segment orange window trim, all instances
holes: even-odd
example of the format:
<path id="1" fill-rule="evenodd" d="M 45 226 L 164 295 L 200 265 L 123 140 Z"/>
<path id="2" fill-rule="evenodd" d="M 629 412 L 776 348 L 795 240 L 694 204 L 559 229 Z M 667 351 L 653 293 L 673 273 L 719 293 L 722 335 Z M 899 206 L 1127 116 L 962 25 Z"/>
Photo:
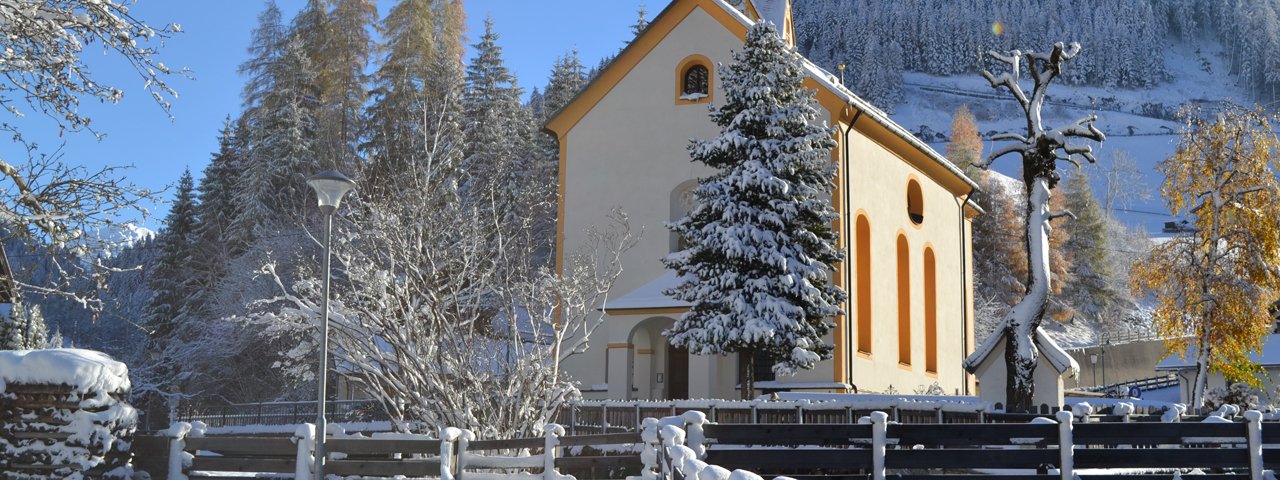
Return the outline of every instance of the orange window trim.
<path id="1" fill-rule="evenodd" d="M 898 304 L 898 330 L 899 363 L 905 365 L 911 365 L 911 329 L 909 255 L 909 249 L 906 237 L 900 234 L 897 240 L 897 282 Z"/>
<path id="2" fill-rule="evenodd" d="M 926 247 L 924 253 L 924 290 L 925 300 L 924 304 L 925 322 L 925 327 L 926 372 L 937 372 L 938 346 L 937 315 L 936 261 L 934 252 L 931 247 Z"/>
<path id="3" fill-rule="evenodd" d="M 856 221 L 856 260 L 857 276 L 856 283 L 857 311 L 857 348 L 860 353 L 868 354 L 872 352 L 871 332 L 872 328 L 871 301 L 871 268 L 870 227 L 866 216 L 859 214 Z"/>
<path id="4" fill-rule="evenodd" d="M 675 105 L 684 105 L 701 104 L 711 102 L 715 92 L 715 81 L 716 73 L 713 65 L 708 57 L 698 54 L 694 54 L 687 57 L 681 61 L 675 71 Z M 708 72 L 707 94 L 704 98 L 690 100 L 681 98 L 683 94 L 684 80 L 685 74 L 692 66 L 703 66 Z"/>

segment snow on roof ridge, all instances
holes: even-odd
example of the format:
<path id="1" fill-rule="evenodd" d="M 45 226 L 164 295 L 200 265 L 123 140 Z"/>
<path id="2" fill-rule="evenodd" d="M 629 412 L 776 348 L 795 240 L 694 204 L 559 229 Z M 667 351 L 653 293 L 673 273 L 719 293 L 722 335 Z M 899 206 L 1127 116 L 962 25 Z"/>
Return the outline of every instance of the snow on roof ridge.
<path id="1" fill-rule="evenodd" d="M 1078 363 L 1048 335 L 1042 327 L 1036 327 L 1035 342 L 1040 346 L 1039 351 L 1058 372 L 1070 376 L 1076 376 L 1080 370 Z M 971 355 L 964 360 L 963 365 L 965 369 L 971 373 L 975 372 L 979 365 L 986 360 L 1004 338 L 1006 331 L 1005 325 L 1003 321 L 993 333 L 983 340 Z"/>
<path id="2" fill-rule="evenodd" d="M 606 310 L 622 310 L 646 308 L 658 308 L 689 307 L 689 303 L 671 297 L 662 292 L 668 289 L 678 286 L 686 277 L 679 277 L 675 271 L 664 269 L 662 274 L 632 290 L 616 298 L 607 299 L 605 304 L 602 308 Z"/>

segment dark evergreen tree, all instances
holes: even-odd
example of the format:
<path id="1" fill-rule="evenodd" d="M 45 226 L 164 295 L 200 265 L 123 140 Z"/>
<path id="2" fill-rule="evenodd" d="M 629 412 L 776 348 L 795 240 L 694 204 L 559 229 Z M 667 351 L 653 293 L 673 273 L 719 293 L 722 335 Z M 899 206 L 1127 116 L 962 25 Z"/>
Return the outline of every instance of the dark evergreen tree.
<path id="1" fill-rule="evenodd" d="M 314 154 L 320 91 L 315 74 L 299 40 L 292 39 L 285 53 L 272 68 L 276 81 L 274 88 L 265 96 L 265 102 L 274 107 L 261 117 L 250 131 L 251 150 L 243 172 L 237 198 L 241 205 L 233 227 L 241 238 L 251 239 L 276 233 L 281 223 L 294 225 L 312 194 L 307 190 L 305 179 L 319 168 Z"/>
<path id="2" fill-rule="evenodd" d="M 247 153 L 243 123 L 234 124 L 228 116 L 219 135 L 219 148 L 213 155 L 200 183 L 199 202 L 196 208 L 196 217 L 200 220 L 195 228 L 193 246 L 195 252 L 190 262 L 190 271 L 196 286 L 195 294 L 187 303 L 187 312 L 190 317 L 203 320 L 212 320 L 218 313 L 212 304 L 211 296 L 220 281 L 227 273 L 227 263 L 234 257 L 244 252 L 247 245 L 239 244 L 232 225 L 240 206 L 236 199 L 237 184 L 240 179 L 240 170 L 245 163 L 244 157 Z"/>
<path id="3" fill-rule="evenodd" d="M 1109 248 L 1107 219 L 1090 186 L 1089 179 L 1085 169 L 1076 169 L 1068 179 L 1064 196 L 1067 209 L 1076 217 L 1063 226 L 1071 234 L 1063 247 L 1072 260 L 1072 275 L 1074 281 L 1065 285 L 1062 296 L 1078 310 L 1092 318 L 1097 318 L 1124 300 L 1124 294 L 1116 289 L 1115 274 Z"/>
<path id="4" fill-rule="evenodd" d="M 712 109 L 711 118 L 722 129 L 719 138 L 694 142 L 689 149 L 694 160 L 717 171 L 701 180 L 693 192 L 698 204 L 687 216 L 668 225 L 690 243 L 688 248 L 665 257 L 664 264 L 689 279 L 665 293 L 693 305 L 665 334 L 673 344 L 688 348 L 691 354 L 712 355 L 736 352 L 749 360 L 743 391 L 744 398 L 753 397 L 755 353 L 762 353 L 775 361 L 775 374 L 791 374 L 796 370 L 813 368 L 820 360 L 830 358 L 832 347 L 821 338 L 830 331 L 846 294 L 829 281 L 834 264 L 842 259 L 831 223 L 836 217 L 829 200 L 834 183 L 830 152 L 835 146 L 830 130 L 816 125 L 819 119 L 812 92 L 802 85 L 806 75 L 799 56 L 781 39 L 771 24 L 759 23 L 748 30 L 745 47 L 721 73 L 723 105 Z"/>
<path id="5" fill-rule="evenodd" d="M 485 32 L 475 46 L 476 56 L 466 70 L 466 87 L 462 99 L 463 112 L 464 158 L 462 165 L 462 192 L 464 200 L 484 208 L 511 214 L 523 210 L 509 194 L 526 193 L 520 186 L 529 177 L 532 152 L 526 148 L 531 136 L 533 122 L 520 99 L 522 92 L 502 60 L 502 48 L 497 44 L 498 34 L 494 31 L 492 19 L 486 19 Z"/>
<path id="6" fill-rule="evenodd" d="M 242 92 L 246 118 L 256 117 L 266 94 L 274 88 L 274 78 L 270 67 L 275 63 L 283 49 L 287 33 L 281 21 L 281 13 L 274 0 L 268 0 L 263 12 L 259 14 L 257 27 L 253 30 L 250 45 L 247 50 L 249 58 L 239 66 L 239 73 L 247 77 Z"/>
<path id="7" fill-rule="evenodd" d="M 147 308 L 145 324 L 150 338 L 156 344 L 163 345 L 177 329 L 187 301 L 197 289 L 189 273 L 189 263 L 193 257 L 197 224 L 197 200 L 193 179 L 188 168 L 179 180 L 175 197 L 169 213 L 164 220 L 164 226 L 158 238 L 158 248 L 162 251 L 157 264 L 151 273 L 149 284 L 154 293 Z"/>

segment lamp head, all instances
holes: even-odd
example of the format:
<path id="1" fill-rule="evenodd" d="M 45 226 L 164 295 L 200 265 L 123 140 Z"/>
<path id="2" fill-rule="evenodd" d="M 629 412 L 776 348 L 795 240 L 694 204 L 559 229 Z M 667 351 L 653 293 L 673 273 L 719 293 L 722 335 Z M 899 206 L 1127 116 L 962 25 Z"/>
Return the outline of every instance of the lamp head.
<path id="1" fill-rule="evenodd" d="M 337 210 L 343 197 L 349 192 L 355 188 L 355 183 L 343 174 L 332 170 L 316 173 L 308 179 L 307 183 L 316 193 L 320 208 L 327 214 L 331 214 Z"/>

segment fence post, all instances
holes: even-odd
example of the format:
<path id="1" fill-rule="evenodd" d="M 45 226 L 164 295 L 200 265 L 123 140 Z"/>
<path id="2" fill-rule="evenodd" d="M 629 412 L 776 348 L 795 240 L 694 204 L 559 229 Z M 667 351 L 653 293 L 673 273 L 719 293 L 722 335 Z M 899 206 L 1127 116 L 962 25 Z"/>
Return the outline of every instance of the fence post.
<path id="1" fill-rule="evenodd" d="M 690 410 L 681 415 L 686 433 L 686 445 L 693 451 L 695 458 L 700 460 L 706 458 L 706 443 L 704 430 L 704 426 L 707 422 L 707 416 L 700 411 Z"/>
<path id="2" fill-rule="evenodd" d="M 801 403 L 796 405 L 796 424 L 804 424 L 803 403 Z"/>
<path id="3" fill-rule="evenodd" d="M 191 424 L 184 422 L 178 422 L 162 433 L 169 438 L 169 458 L 167 479 L 178 479 L 187 478 L 184 471 L 185 467 L 190 465 L 190 455 L 185 452 L 185 438 L 191 429 Z"/>
<path id="4" fill-rule="evenodd" d="M 880 411 L 875 411 L 870 414 L 872 426 L 872 480 L 885 480 L 885 461 L 887 438 L 887 425 L 888 415 Z"/>
<path id="5" fill-rule="evenodd" d="M 576 435 L 577 417 L 577 404 L 570 404 L 569 413 L 569 432 L 571 436 Z"/>
<path id="6" fill-rule="evenodd" d="M 560 442 L 559 437 L 565 434 L 564 428 L 557 424 L 548 424 L 544 426 L 545 443 L 543 456 L 544 458 L 544 471 L 543 476 L 544 480 L 558 480 L 563 478 L 556 469 L 555 462 L 557 450 Z"/>
<path id="7" fill-rule="evenodd" d="M 440 435 L 440 476 L 441 480 L 456 480 L 454 465 L 454 444 L 462 434 L 462 430 L 455 427 L 448 427 L 443 429 Z"/>
<path id="8" fill-rule="evenodd" d="M 470 441 L 475 440 L 476 436 L 471 430 L 463 429 L 457 441 L 456 450 L 457 462 L 456 464 L 457 478 L 461 479 L 466 476 L 465 472 L 468 462 L 467 451 Z"/>
<path id="9" fill-rule="evenodd" d="M 1074 450 L 1072 428 L 1072 422 L 1074 418 L 1072 411 L 1060 411 L 1056 414 L 1059 424 L 1060 472 L 1062 480 L 1073 480 L 1073 464 Z"/>
<path id="10" fill-rule="evenodd" d="M 309 423 L 305 423 L 298 426 L 294 433 L 294 437 L 297 448 L 295 470 L 295 480 L 310 480 L 314 463 L 314 451 L 315 425 Z"/>
<path id="11" fill-rule="evenodd" d="M 660 477 L 661 465 L 659 458 L 662 448 L 658 432 L 658 420 L 653 418 L 646 418 L 641 421 L 640 434 L 645 446 L 640 456 L 642 464 L 641 478 L 645 480 L 656 480 Z"/>
<path id="12" fill-rule="evenodd" d="M 750 406 L 750 416 L 751 424 L 758 424 L 758 417 L 757 406 L 753 401 Z"/>
<path id="13" fill-rule="evenodd" d="M 1261 434 L 1262 426 L 1262 413 L 1256 410 L 1248 410 L 1243 414 L 1247 421 L 1247 436 L 1250 459 L 1250 473 L 1252 480 L 1263 480 L 1264 470 L 1262 452 L 1262 438 Z"/>
<path id="14" fill-rule="evenodd" d="M 935 409 L 936 411 L 936 420 L 938 424 L 943 424 L 945 423 L 943 410 L 941 406 L 940 406 Z"/>
<path id="15" fill-rule="evenodd" d="M 606 434 L 610 432 L 608 430 L 609 424 L 607 417 L 607 410 L 608 412 L 607 404 L 603 403 L 601 405 L 601 434 Z"/>

